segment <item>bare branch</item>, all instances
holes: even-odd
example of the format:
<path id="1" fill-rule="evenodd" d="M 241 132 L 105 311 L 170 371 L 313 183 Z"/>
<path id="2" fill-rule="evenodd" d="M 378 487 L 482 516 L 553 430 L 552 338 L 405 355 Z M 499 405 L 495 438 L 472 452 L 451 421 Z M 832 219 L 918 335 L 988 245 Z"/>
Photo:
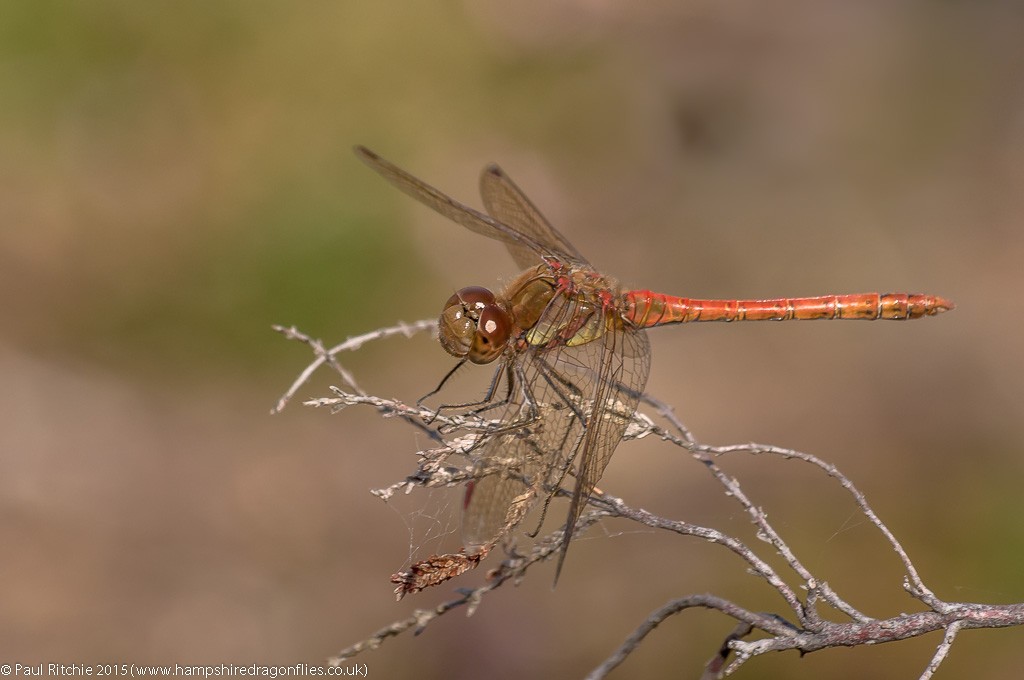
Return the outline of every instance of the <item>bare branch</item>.
<path id="1" fill-rule="evenodd" d="M 920 677 L 921 680 L 926 680 L 930 679 L 946 657 L 959 631 L 963 626 L 962 620 L 956 620 L 947 627 L 942 641 L 938 646 L 934 655 L 925 671 Z"/>
<path id="2" fill-rule="evenodd" d="M 707 541 L 730 550 L 783 601 L 793 623 L 776 614 L 756 612 L 714 594 L 694 594 L 672 600 L 654 611 L 587 677 L 602 678 L 621 663 L 667 618 L 693 608 L 713 609 L 738 623 L 705 667 L 702 679 L 724 678 L 752 659 L 767 652 L 797 650 L 805 653 L 836 647 L 894 642 L 944 629 L 944 636 L 920 678 L 930 679 L 948 655 L 961 629 L 1024 626 L 1024 603 L 1000 605 L 945 602 L 927 587 L 900 541 L 872 509 L 863 493 L 835 466 L 811 454 L 775 446 L 754 443 L 714 446 L 700 443 L 665 403 L 643 394 L 643 402 L 654 408 L 667 427 L 637 413 L 625 431 L 625 440 L 653 436 L 686 450 L 742 509 L 761 538 L 789 567 L 780 574 L 758 553 L 765 547 L 750 545 L 715 528 L 660 517 L 630 505 L 613 495 L 595 490 L 588 502 L 592 509 L 581 517 L 572 538 L 604 518 L 619 517 L 645 526 Z M 739 479 L 723 470 L 718 461 L 737 454 L 798 460 L 818 468 L 850 494 L 861 513 L 878 529 L 905 569 L 903 588 L 926 609 L 880 620 L 860 611 L 809 569 L 770 522 L 767 513 L 743 490 Z M 370 405 L 384 417 L 397 417 L 431 434 L 441 446 L 420 452 L 416 470 L 405 479 L 373 492 L 385 502 L 399 491 L 407 493 L 417 488 L 452 487 L 474 480 L 479 473 L 472 468 L 472 451 L 503 426 L 474 412 L 462 413 L 452 409 L 433 410 L 367 394 L 335 356 L 373 340 L 435 328 L 433 320 L 383 329 L 347 340 L 330 349 L 294 328 L 275 327 L 280 333 L 309 345 L 316 356 L 277 403 L 274 412 L 280 411 L 320 366 L 328 365 L 344 380 L 345 388 L 331 387 L 334 396 L 309 400 L 305 404 L 339 411 L 349 406 Z M 532 565 L 557 555 L 565 536 L 561 529 L 535 542 L 527 555 L 511 555 L 490 572 L 486 583 L 455 598 L 386 626 L 368 638 L 344 649 L 330 662 L 335 665 L 410 629 L 417 633 L 445 613 L 464 606 L 470 615 L 487 594 L 510 579 L 521 580 Z M 393 576 L 400 597 L 449 580 L 478 565 L 497 546 L 494 542 L 475 551 L 434 555 Z M 562 488 L 544 489 L 550 496 L 570 494 Z M 755 640 L 744 639 L 756 630 L 768 636 Z M 469 462 L 452 465 L 452 455 Z M 817 608 L 822 603 L 828 606 L 825 616 Z M 510 509 L 508 522 L 519 522 Z"/>
<path id="3" fill-rule="evenodd" d="M 738 653 L 752 656 L 771 651 L 797 649 L 805 653 L 838 646 L 852 647 L 867 644 L 877 644 L 907 639 L 943 629 L 955 627 L 953 637 L 960 628 L 994 628 L 1024 625 L 1024 604 L 994 605 L 967 603 L 945 603 L 945 612 L 928 611 L 875 620 L 868 622 L 826 623 L 819 632 L 803 632 L 797 635 L 773 637 L 752 642 L 736 641 L 731 645 Z M 945 656 L 946 651 L 941 644 L 929 668 L 933 671 Z"/>
<path id="4" fill-rule="evenodd" d="M 514 582 L 524 576 L 529 568 L 535 563 L 549 559 L 556 554 L 561 545 L 563 532 L 557 531 L 538 543 L 527 557 L 512 557 L 504 561 L 494 570 L 488 574 L 488 582 L 482 586 L 471 590 L 463 590 L 460 597 L 443 603 L 431 610 L 417 610 L 409 618 L 397 621 L 379 630 L 371 636 L 342 650 L 327 662 L 331 665 L 336 666 L 364 651 L 378 648 L 383 641 L 411 629 L 418 635 L 434 620 L 452 610 L 463 606 L 467 606 L 467 616 L 472 615 L 484 596 L 510 580 Z M 590 513 L 581 517 L 579 527 L 584 528 L 589 527 L 601 517 L 601 513 Z"/>
<path id="5" fill-rule="evenodd" d="M 751 612 L 723 598 L 709 594 L 699 594 L 673 600 L 651 614 L 626 640 L 617 650 L 587 676 L 587 680 L 597 680 L 605 677 L 613 669 L 625 660 L 629 654 L 637 648 L 644 638 L 666 619 L 687 609 L 701 607 L 717 610 L 745 624 L 732 634 L 727 644 L 744 636 L 756 628 L 782 637 L 791 636 L 799 632 L 794 627 L 781 621 L 773 615 Z"/>
<path id="6" fill-rule="evenodd" d="M 418 332 L 425 330 L 435 330 L 437 323 L 435 319 L 417 321 L 410 324 L 400 322 L 392 327 L 381 329 L 358 336 L 352 337 L 330 349 L 324 349 L 322 342 L 303 333 L 293 326 L 289 327 L 274 324 L 272 328 L 289 339 L 297 340 L 308 345 L 313 349 L 316 359 L 305 368 L 271 410 L 272 414 L 279 413 L 297 392 L 309 379 L 317 369 L 327 362 L 355 392 L 362 395 L 366 394 L 355 381 L 354 377 L 335 360 L 335 355 L 344 351 L 355 351 L 368 342 L 399 334 L 409 337 Z"/>

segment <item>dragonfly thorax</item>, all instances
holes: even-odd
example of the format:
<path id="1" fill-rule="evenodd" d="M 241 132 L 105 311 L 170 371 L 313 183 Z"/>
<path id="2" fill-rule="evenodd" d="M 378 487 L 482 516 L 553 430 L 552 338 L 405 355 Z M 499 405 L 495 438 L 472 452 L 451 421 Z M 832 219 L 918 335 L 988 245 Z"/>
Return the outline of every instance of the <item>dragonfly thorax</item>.
<path id="1" fill-rule="evenodd" d="M 449 298 L 439 319 L 439 338 L 443 348 L 449 353 L 459 358 L 468 358 L 472 363 L 485 364 L 494 361 L 504 350 L 508 342 L 513 324 L 510 314 L 500 305 L 491 291 L 482 287 L 472 286 L 461 289 Z"/>

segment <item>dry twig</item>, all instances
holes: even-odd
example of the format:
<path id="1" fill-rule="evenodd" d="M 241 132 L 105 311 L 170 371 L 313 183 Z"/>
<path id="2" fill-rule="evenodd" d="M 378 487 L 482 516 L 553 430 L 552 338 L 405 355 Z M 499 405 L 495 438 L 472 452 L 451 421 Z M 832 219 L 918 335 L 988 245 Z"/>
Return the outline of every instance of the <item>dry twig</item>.
<path id="1" fill-rule="evenodd" d="M 718 530 L 653 515 L 605 492 L 590 498 L 591 510 L 579 520 L 574 536 L 605 517 L 624 518 L 648 527 L 713 542 L 732 552 L 783 598 L 792 621 L 779 615 L 756 612 L 714 594 L 693 594 L 674 599 L 650 614 L 619 647 L 591 672 L 588 678 L 602 678 L 621 663 L 666 619 L 693 608 L 711 609 L 735 620 L 738 624 L 703 670 L 702 679 L 725 677 L 756 656 L 773 651 L 798 650 L 804 653 L 840 646 L 848 647 L 903 640 L 942 629 L 946 633 L 919 678 L 931 678 L 948 654 L 960 630 L 1024 625 L 1024 603 L 995 605 L 943 601 L 927 587 L 902 544 L 871 508 L 862 492 L 837 467 L 813 455 L 785 448 L 751 443 L 716 447 L 698 442 L 669 407 L 645 395 L 644 400 L 668 425 L 663 427 L 639 413 L 626 433 L 626 439 L 654 436 L 681 448 L 701 462 L 729 496 L 739 504 L 763 539 L 782 557 L 792 574 L 780 574 L 743 541 Z M 876 619 L 854 607 L 808 569 L 734 478 L 717 465 L 720 458 L 740 454 L 794 459 L 815 466 L 850 494 L 863 516 L 880 532 L 904 566 L 904 590 L 921 604 L 921 610 L 884 619 Z M 332 388 L 335 397 L 308 400 L 305 404 L 337 410 L 353 405 L 372 405 L 385 416 L 397 416 L 432 434 L 441 446 L 421 453 L 417 471 L 400 482 L 373 492 L 386 501 L 396 491 L 418 487 L 458 486 L 473 478 L 471 468 L 447 465 L 449 456 L 470 451 L 495 425 L 478 417 L 447 413 L 373 396 L 360 389 L 353 376 L 337 361 L 336 355 L 372 340 L 435 328 L 432 320 L 386 328 L 353 338 L 330 349 L 294 328 L 275 327 L 280 333 L 310 345 L 316 356 L 272 410 L 280 411 L 321 365 L 331 365 L 348 388 Z M 343 649 L 330 663 L 337 664 L 408 630 L 418 633 L 440 616 L 464 605 L 471 614 L 486 595 L 508 581 L 523 578 L 531 566 L 558 554 L 563 534 L 559 531 L 536 543 L 530 555 L 509 557 L 490 573 L 486 584 L 428 610 L 418 610 L 410 617 L 384 627 L 365 640 Z M 433 556 L 394 576 L 400 597 L 451 578 L 477 565 L 490 547 L 476 555 L 461 553 Z M 837 622 L 823 616 L 818 607 L 830 607 Z M 755 630 L 767 635 L 759 640 L 745 640 Z M 786 581 L 796 575 L 797 588 Z"/>

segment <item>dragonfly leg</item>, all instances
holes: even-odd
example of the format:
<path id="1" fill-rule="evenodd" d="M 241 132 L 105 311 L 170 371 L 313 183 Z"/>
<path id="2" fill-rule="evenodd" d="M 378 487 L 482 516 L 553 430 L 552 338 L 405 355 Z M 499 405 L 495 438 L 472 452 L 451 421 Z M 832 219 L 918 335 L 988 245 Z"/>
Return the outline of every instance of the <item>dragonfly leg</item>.
<path id="1" fill-rule="evenodd" d="M 525 384 L 522 376 L 515 377 L 522 371 L 516 362 L 505 362 L 495 371 L 485 396 L 479 401 L 454 404 L 443 404 L 436 409 L 434 418 L 446 411 L 455 411 L 464 416 L 484 418 L 487 412 L 517 404 L 515 398 L 517 387 Z M 521 429 L 538 420 L 540 412 L 530 394 L 524 390 L 523 403 L 527 408 L 526 414 L 488 431 L 488 435 L 497 435 Z M 459 429 L 461 425 L 445 425 L 438 429 L 443 434 Z M 502 381 L 504 375 L 505 390 L 502 399 L 497 397 Z"/>
<path id="2" fill-rule="evenodd" d="M 467 361 L 466 359 L 461 359 L 442 379 L 436 387 L 432 390 L 418 399 L 416 403 L 417 407 L 423 407 L 423 402 L 424 402 L 431 397 L 439 393 L 451 378 Z"/>
<path id="3" fill-rule="evenodd" d="M 475 415 L 511 402 L 511 385 L 508 389 L 506 395 L 503 399 L 496 401 L 495 398 L 502 373 L 506 367 L 504 364 L 493 374 L 491 382 L 485 395 L 482 400 L 471 402 L 452 404 L 441 404 L 435 410 L 434 416 L 430 419 L 430 423 L 445 411 L 462 411 L 467 415 Z M 465 364 L 467 360 L 462 360 L 445 375 L 438 387 L 418 400 L 417 405 L 422 407 L 424 401 L 440 392 L 449 379 Z"/>
<path id="4" fill-rule="evenodd" d="M 549 464 L 545 478 L 550 477 L 552 472 L 557 471 L 557 478 L 552 481 L 543 481 L 542 486 L 545 497 L 538 520 L 533 530 L 526 533 L 530 538 L 534 538 L 539 534 L 551 501 L 558 493 L 565 478 L 572 473 L 575 454 L 579 449 L 579 442 L 569 443 L 568 438 L 574 428 L 566 428 L 566 439 L 557 445 L 557 451 L 573 451 L 574 455 L 562 461 L 556 459 Z M 555 370 L 545 361 L 543 364 L 542 377 L 572 412 L 572 417 L 580 423 L 578 438 L 584 437 L 586 429 L 586 416 L 581 407 L 583 396 L 583 391 L 567 377 Z"/>

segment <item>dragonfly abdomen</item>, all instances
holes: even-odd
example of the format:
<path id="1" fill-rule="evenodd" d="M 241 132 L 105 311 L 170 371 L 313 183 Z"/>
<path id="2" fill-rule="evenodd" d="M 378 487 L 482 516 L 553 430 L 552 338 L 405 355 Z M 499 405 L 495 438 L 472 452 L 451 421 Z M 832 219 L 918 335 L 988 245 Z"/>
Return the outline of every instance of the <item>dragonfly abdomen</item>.
<path id="1" fill-rule="evenodd" d="M 952 303 L 938 296 L 906 293 L 830 295 L 804 298 L 781 298 L 758 300 L 716 300 L 683 298 L 640 290 L 624 292 L 625 311 L 624 317 L 638 327 L 651 327 L 674 323 L 717 321 L 848 319 L 872 320 L 877 319 L 903 320 L 933 315 L 953 308 Z"/>

